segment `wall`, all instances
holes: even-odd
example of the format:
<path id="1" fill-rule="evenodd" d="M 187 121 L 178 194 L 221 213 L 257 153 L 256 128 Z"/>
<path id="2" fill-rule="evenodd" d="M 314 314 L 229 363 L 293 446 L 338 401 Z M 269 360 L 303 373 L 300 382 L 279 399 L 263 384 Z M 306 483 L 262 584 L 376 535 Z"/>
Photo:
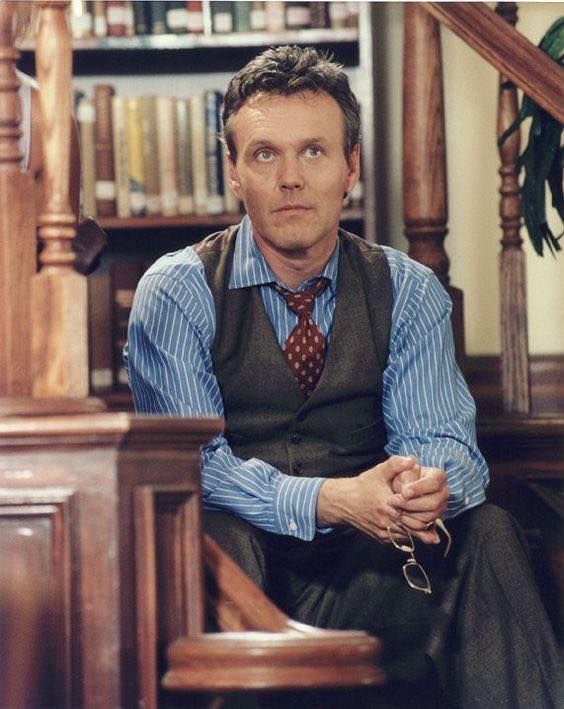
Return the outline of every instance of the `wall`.
<path id="1" fill-rule="evenodd" d="M 442 28 L 442 39 L 445 91 L 449 204 L 449 234 L 445 244 L 451 260 L 451 283 L 463 289 L 465 296 L 466 349 L 469 354 L 496 354 L 500 349 L 497 257 L 500 237 L 497 195 L 499 186 L 495 131 L 498 73 L 448 29 Z M 381 106 L 385 114 L 387 138 L 385 172 L 388 178 L 386 211 L 391 245 L 407 250 L 407 243 L 403 235 L 401 193 L 401 89 L 402 3 L 387 3 L 383 9 L 381 26 L 376 31 L 383 45 L 383 56 Z M 522 229 L 527 257 L 527 276 L 530 350 L 533 355 L 564 352 L 564 251 L 555 260 L 549 255 L 539 258 L 529 245 L 527 232 Z M 520 3 L 518 29 L 536 44 L 553 21 L 561 15 L 562 3 Z M 559 231 L 557 220 L 553 227 Z"/>

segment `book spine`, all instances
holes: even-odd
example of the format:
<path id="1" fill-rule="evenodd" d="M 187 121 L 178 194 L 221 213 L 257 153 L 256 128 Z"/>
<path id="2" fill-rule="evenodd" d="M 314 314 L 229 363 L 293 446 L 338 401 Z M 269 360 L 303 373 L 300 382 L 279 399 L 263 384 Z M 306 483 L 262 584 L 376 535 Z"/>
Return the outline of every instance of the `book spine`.
<path id="1" fill-rule="evenodd" d="M 94 216 L 96 212 L 95 183 L 96 182 L 95 167 L 95 113 L 94 102 L 91 97 L 84 97 L 79 100 L 76 112 L 80 138 L 81 172 L 82 213 L 87 216 Z"/>
<path id="2" fill-rule="evenodd" d="M 207 194 L 207 213 L 212 215 L 221 214 L 224 210 L 223 196 L 224 192 L 223 183 L 223 169 L 221 155 L 220 128 L 220 115 L 222 96 L 218 91 L 208 91 L 204 94 L 205 110 L 206 158 Z"/>
<path id="3" fill-rule="evenodd" d="M 178 173 L 178 210 L 180 214 L 192 214 L 194 209 L 193 200 L 193 192 L 191 158 L 191 150 L 190 139 L 191 135 L 190 122 L 190 99 L 178 98 L 175 102 L 177 138 L 176 142 Z"/>
<path id="4" fill-rule="evenodd" d="M 93 29 L 95 37 L 107 37 L 107 27 L 106 8 L 104 0 L 93 0 Z"/>
<path id="5" fill-rule="evenodd" d="M 335 0 L 329 4 L 330 27 L 333 29 L 340 29 L 346 27 L 347 23 L 347 2 Z"/>
<path id="6" fill-rule="evenodd" d="M 212 31 L 216 34 L 229 33 L 233 32 L 233 3 L 229 1 L 212 0 L 210 4 L 212 23 Z"/>
<path id="7" fill-rule="evenodd" d="M 146 210 L 145 185 L 145 174 L 142 141 L 143 143 L 141 120 L 140 98 L 129 98 L 127 101 L 127 132 L 128 154 L 128 164 L 130 203 L 130 208 L 132 216 L 140 216 L 145 214 Z"/>
<path id="8" fill-rule="evenodd" d="M 145 96 L 141 98 L 141 125 L 143 141 L 142 145 L 145 174 L 146 200 L 146 210 L 148 215 L 157 215 L 161 213 L 161 205 L 159 175 L 159 165 L 157 133 L 156 104 L 156 96 Z"/>
<path id="9" fill-rule="evenodd" d="M 285 2 L 285 21 L 286 29 L 291 30 L 302 29 L 311 27 L 311 20 L 309 4 L 308 2 Z"/>
<path id="10" fill-rule="evenodd" d="M 194 34 L 200 34 L 204 32 L 204 23 L 203 4 L 201 0 L 187 0 L 186 5 L 187 20 L 186 21 L 188 32 Z"/>
<path id="11" fill-rule="evenodd" d="M 187 14 L 186 0 L 169 0 L 166 4 L 166 23 L 168 31 L 177 34 L 182 34 L 187 32 L 187 25 L 188 21 Z"/>
<path id="12" fill-rule="evenodd" d="M 251 2 L 243 1 L 233 2 L 233 30 L 236 32 L 249 32 L 251 29 L 251 21 L 250 17 L 251 7 Z"/>
<path id="13" fill-rule="evenodd" d="M 127 36 L 135 36 L 135 20 L 133 4 L 133 0 L 125 0 L 124 10 L 125 24 L 126 29 L 124 34 Z"/>
<path id="14" fill-rule="evenodd" d="M 265 6 L 266 14 L 266 28 L 268 32 L 273 33 L 283 32 L 285 29 L 285 12 L 284 3 L 280 0 L 272 0 L 268 2 L 267 1 Z"/>
<path id="15" fill-rule="evenodd" d="M 162 214 L 166 216 L 174 216 L 178 214 L 178 189 L 177 185 L 178 175 L 176 155 L 174 99 L 168 96 L 158 96 L 156 105 L 157 111 L 157 130 L 159 177 Z"/>
<path id="16" fill-rule="evenodd" d="M 141 36 L 149 34 L 150 24 L 149 9 L 150 11 L 150 4 L 144 0 L 134 0 L 133 5 L 134 22 L 135 32 L 136 35 Z"/>
<path id="17" fill-rule="evenodd" d="M 72 0 L 71 5 L 71 23 L 72 35 L 74 39 L 79 39 L 91 37 L 93 33 L 93 21 L 91 9 L 91 3 L 87 3 L 86 0 Z"/>
<path id="18" fill-rule="evenodd" d="M 166 3 L 162 0 L 152 0 L 149 2 L 150 6 L 151 28 L 151 34 L 163 34 L 167 32 L 166 21 Z"/>
<path id="19" fill-rule="evenodd" d="M 329 28 L 330 26 L 328 2 L 310 2 L 310 19 L 311 27 L 316 29 Z"/>
<path id="20" fill-rule="evenodd" d="M 262 32 L 266 31 L 267 27 L 266 18 L 265 2 L 262 0 L 253 0 L 250 4 L 250 31 Z"/>
<path id="21" fill-rule="evenodd" d="M 103 84 L 94 85 L 95 125 L 95 170 L 96 182 L 95 186 L 96 212 L 97 216 L 114 216 L 116 212 L 116 192 L 113 150 L 112 99 L 114 92 L 114 86 Z"/>
<path id="22" fill-rule="evenodd" d="M 107 32 L 108 36 L 126 36 L 127 20 L 127 13 L 125 4 L 125 0 L 107 0 L 106 5 L 106 10 Z"/>
<path id="23" fill-rule="evenodd" d="M 113 369 L 112 340 L 110 329 L 113 321 L 110 276 L 109 269 L 101 267 L 88 277 L 89 343 L 89 359 L 90 387 L 92 392 L 106 391 L 112 388 L 114 381 Z"/>
<path id="24" fill-rule="evenodd" d="M 117 389 L 127 387 L 128 381 L 123 361 L 123 349 L 127 340 L 127 329 L 136 287 L 141 276 L 142 269 L 140 262 L 121 259 L 112 262 L 110 271 L 111 277 L 112 319 L 112 345 L 113 377 L 114 385 Z"/>
<path id="25" fill-rule="evenodd" d="M 192 167 L 193 192 L 194 206 L 194 214 L 203 215 L 207 214 L 207 185 L 206 162 L 206 138 L 205 115 L 205 104 L 203 95 L 192 96 L 190 101 L 191 117 L 190 123 L 191 127 Z"/>
<path id="26" fill-rule="evenodd" d="M 113 138 L 114 159 L 116 186 L 117 216 L 121 218 L 126 218 L 131 215 L 129 181 L 129 167 L 127 137 L 127 106 L 126 99 L 122 97 L 114 96 L 112 100 Z"/>

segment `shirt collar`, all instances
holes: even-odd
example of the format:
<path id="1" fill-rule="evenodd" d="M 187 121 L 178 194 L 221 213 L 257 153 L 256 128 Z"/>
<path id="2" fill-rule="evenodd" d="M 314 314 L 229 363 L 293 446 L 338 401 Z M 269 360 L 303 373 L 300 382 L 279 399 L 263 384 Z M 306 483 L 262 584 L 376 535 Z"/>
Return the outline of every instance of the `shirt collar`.
<path id="1" fill-rule="evenodd" d="M 252 235 L 252 225 L 249 218 L 246 214 L 242 221 L 236 237 L 232 269 L 229 284 L 229 289 L 235 289 L 267 284 L 278 281 L 276 277 L 265 260 Z M 339 240 L 328 262 L 320 275 L 330 280 L 332 288 L 335 288 L 338 270 Z"/>

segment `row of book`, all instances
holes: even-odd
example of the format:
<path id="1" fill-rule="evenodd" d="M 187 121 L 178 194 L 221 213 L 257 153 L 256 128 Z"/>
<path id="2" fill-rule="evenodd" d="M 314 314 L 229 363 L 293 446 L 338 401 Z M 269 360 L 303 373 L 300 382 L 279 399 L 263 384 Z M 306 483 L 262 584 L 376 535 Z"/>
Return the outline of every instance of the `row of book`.
<path id="1" fill-rule="evenodd" d="M 331 28 L 358 27 L 358 3 L 345 1 L 321 2 L 300 2 L 269 0 L 248 0 L 231 2 L 227 0 L 176 0 L 172 1 L 156 0 L 73 0 L 71 7 L 72 16 L 72 30 L 75 40 L 90 37 L 157 35 L 167 33 L 182 34 L 218 34 L 236 32 L 274 32 L 310 28 Z"/>
<path id="2" fill-rule="evenodd" d="M 223 98 L 220 92 L 211 90 L 191 97 L 147 96 L 129 98 L 115 95 L 114 88 L 108 84 L 97 84 L 92 97 L 83 94 L 78 100 L 77 113 L 80 135 L 82 171 L 82 210 L 85 215 L 96 217 L 117 217 L 122 218 L 145 216 L 214 215 L 239 211 L 239 203 L 226 184 L 226 154 L 220 139 L 220 111 Z"/>

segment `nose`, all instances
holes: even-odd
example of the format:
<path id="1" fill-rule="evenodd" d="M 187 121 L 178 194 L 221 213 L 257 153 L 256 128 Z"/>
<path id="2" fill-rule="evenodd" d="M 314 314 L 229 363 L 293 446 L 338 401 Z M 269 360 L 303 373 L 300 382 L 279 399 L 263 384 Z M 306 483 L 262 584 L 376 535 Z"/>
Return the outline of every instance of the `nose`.
<path id="1" fill-rule="evenodd" d="M 286 190 L 292 190 L 301 189 L 304 185 L 303 175 L 300 163 L 298 157 L 294 156 L 285 156 L 281 161 L 280 165 L 279 182 L 281 189 Z"/>

